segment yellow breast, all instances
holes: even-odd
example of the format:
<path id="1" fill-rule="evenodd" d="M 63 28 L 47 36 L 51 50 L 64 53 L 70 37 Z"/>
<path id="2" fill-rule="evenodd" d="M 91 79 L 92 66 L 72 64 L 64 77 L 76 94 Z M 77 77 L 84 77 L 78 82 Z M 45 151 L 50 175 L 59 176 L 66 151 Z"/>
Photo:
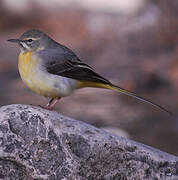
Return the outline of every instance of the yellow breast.
<path id="1" fill-rule="evenodd" d="M 32 52 L 28 52 L 24 53 L 20 53 L 19 58 L 18 66 L 19 70 L 22 80 L 26 80 L 30 78 L 33 66 L 35 66 L 36 62 L 35 63 L 32 59 Z"/>
<path id="2" fill-rule="evenodd" d="M 40 70 L 40 59 L 36 58 L 33 56 L 33 52 L 27 52 L 25 53 L 20 53 L 19 58 L 18 66 L 20 75 L 24 83 L 33 91 L 41 95 L 48 97 L 57 97 L 58 95 L 56 90 L 53 85 L 53 81 L 51 80 L 49 75 L 46 74 L 48 73 L 43 72 L 41 68 Z"/>

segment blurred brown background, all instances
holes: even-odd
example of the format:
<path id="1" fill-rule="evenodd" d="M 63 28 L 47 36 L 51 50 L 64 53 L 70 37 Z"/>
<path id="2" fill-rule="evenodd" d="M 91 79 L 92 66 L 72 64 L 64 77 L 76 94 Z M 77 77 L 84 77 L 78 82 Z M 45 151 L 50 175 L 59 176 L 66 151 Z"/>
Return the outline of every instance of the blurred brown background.
<path id="1" fill-rule="evenodd" d="M 32 28 L 40 29 L 48 34 L 59 42 L 69 47 L 85 62 L 94 67 L 96 71 L 116 84 L 164 106 L 175 114 L 172 117 L 161 111 L 156 109 L 149 105 L 129 97 L 110 91 L 106 90 L 86 88 L 78 91 L 71 96 L 63 99 L 56 107 L 56 111 L 60 112 L 65 115 L 81 120 L 99 127 L 110 129 L 116 133 L 120 133 L 130 138 L 155 147 L 168 152 L 178 155 L 178 115 L 177 111 L 178 105 L 178 48 L 177 44 L 178 38 L 178 1 L 162 0 L 97 0 L 49 0 L 0 0 L 0 7 L 0 106 L 16 103 L 40 105 L 46 104 L 48 100 L 31 92 L 22 82 L 19 76 L 17 65 L 17 60 L 19 49 L 16 45 L 8 43 L 6 39 L 19 37 L 25 31 Z"/>

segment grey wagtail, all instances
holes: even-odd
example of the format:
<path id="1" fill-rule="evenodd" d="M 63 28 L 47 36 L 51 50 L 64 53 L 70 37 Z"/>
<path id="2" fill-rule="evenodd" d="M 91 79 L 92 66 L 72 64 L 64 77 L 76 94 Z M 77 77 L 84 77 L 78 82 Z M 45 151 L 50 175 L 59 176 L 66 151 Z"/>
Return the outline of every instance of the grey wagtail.
<path id="1" fill-rule="evenodd" d="M 70 49 L 63 45 L 57 42 L 52 39 L 46 34 L 38 30 L 29 30 L 22 35 L 17 39 L 9 39 L 8 41 L 16 43 L 20 46 L 21 51 L 19 56 L 18 65 L 20 75 L 24 83 L 33 91 L 38 94 L 51 98 L 47 105 L 44 107 L 47 109 L 52 110 L 61 97 L 69 96 L 73 91 L 83 87 L 103 88 L 113 90 L 136 98 L 140 100 L 148 103 L 168 113 L 171 113 L 161 106 L 150 101 L 124 89 L 113 84 L 111 82 L 94 71 L 92 67 L 82 62 Z"/>

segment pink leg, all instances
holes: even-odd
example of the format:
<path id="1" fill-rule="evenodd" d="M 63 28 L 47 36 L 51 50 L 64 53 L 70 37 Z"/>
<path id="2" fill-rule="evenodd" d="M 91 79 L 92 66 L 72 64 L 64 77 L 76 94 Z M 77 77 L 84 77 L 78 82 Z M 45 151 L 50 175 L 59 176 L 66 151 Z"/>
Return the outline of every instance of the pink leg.
<path id="1" fill-rule="evenodd" d="M 53 109 L 55 105 L 60 99 L 61 98 L 55 99 L 51 98 L 53 99 L 50 99 L 50 100 L 44 108 L 49 110 L 53 110 Z"/>
<path id="2" fill-rule="evenodd" d="M 53 101 L 55 99 L 51 98 L 49 102 L 43 107 L 46 109 L 48 109 Z"/>

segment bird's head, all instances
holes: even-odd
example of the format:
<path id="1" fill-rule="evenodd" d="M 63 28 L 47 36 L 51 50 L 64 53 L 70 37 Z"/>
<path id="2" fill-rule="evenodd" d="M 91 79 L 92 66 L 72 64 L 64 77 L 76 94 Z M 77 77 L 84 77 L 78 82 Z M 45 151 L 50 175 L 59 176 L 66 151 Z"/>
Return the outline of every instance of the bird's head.
<path id="1" fill-rule="evenodd" d="M 35 51 L 41 50 L 43 49 L 47 46 L 48 46 L 50 39 L 51 38 L 44 33 L 38 30 L 34 29 L 32 30 L 26 31 L 25 33 L 20 36 L 20 38 L 16 39 L 10 39 L 8 40 L 9 42 L 18 43 L 19 47 L 20 45 L 20 49 L 22 52 Z"/>

